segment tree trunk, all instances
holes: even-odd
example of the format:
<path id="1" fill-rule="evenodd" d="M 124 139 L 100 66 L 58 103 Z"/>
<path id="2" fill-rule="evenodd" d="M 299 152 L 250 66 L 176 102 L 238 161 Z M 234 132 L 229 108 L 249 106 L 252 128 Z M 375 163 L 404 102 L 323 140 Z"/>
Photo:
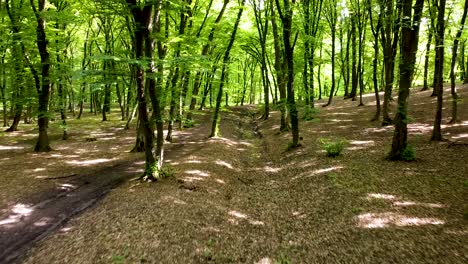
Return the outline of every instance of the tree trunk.
<path id="1" fill-rule="evenodd" d="M 428 77 L 429 61 L 429 57 L 431 44 L 433 35 L 432 27 L 430 24 L 428 27 L 428 38 L 426 46 L 425 58 L 424 71 L 424 81 L 422 91 L 425 91 L 429 89 L 428 82 Z"/>
<path id="2" fill-rule="evenodd" d="M 284 67 L 285 69 L 285 62 L 283 59 L 283 52 L 281 48 L 279 36 L 278 27 L 276 23 L 276 19 L 275 8 L 273 4 L 271 6 L 272 17 L 271 21 L 272 25 L 272 31 L 274 39 L 275 62 L 274 65 L 276 73 L 277 83 L 280 96 L 278 103 L 279 108 L 281 117 L 280 126 L 280 131 L 286 131 L 290 128 L 287 123 L 287 114 L 286 97 L 285 74 Z"/>
<path id="3" fill-rule="evenodd" d="M 279 15 L 282 21 L 283 27 L 284 56 L 286 72 L 286 79 L 287 83 L 286 87 L 287 97 L 287 105 L 289 112 L 290 116 L 292 139 L 288 147 L 289 149 L 295 148 L 299 146 L 299 133 L 298 114 L 297 107 L 295 102 L 294 87 L 294 57 L 293 46 L 291 43 L 292 27 L 293 11 L 291 6 L 289 0 L 283 0 L 284 10 L 285 11 L 281 12 L 281 6 L 278 0 L 276 0 L 276 4 Z"/>
<path id="4" fill-rule="evenodd" d="M 38 120 L 39 134 L 34 150 L 37 152 L 46 152 L 51 150 L 49 143 L 48 130 L 49 117 L 48 116 L 48 111 L 50 92 L 50 56 L 47 47 L 48 40 L 46 38 L 45 25 L 46 27 L 45 19 L 42 17 L 45 6 L 45 0 L 38 0 L 38 8 L 34 5 L 34 0 L 30 0 L 31 6 L 36 18 L 37 25 L 36 29 L 38 50 L 41 58 L 41 73 L 42 79 L 41 88 L 39 92 Z"/>
<path id="5" fill-rule="evenodd" d="M 467 15 L 468 9 L 468 0 L 465 0 L 464 9 L 462 17 L 460 22 L 460 26 L 454 40 L 454 43 L 452 49 L 452 56 L 450 72 L 451 87 L 452 103 L 452 117 L 449 123 L 454 123 L 458 122 L 458 109 L 457 111 L 458 96 L 456 88 L 456 83 L 455 70 L 457 58 L 458 47 L 461 35 L 462 35 Z"/>
<path id="6" fill-rule="evenodd" d="M 226 75 L 226 71 L 230 58 L 230 52 L 234 43 L 236 35 L 242 14 L 243 13 L 245 0 L 242 0 L 240 7 L 229 42 L 224 54 L 223 61 L 223 66 L 222 68 L 220 84 L 216 100 L 216 103 L 213 115 L 212 126 L 211 131 L 209 137 L 213 137 L 218 136 L 219 132 L 219 113 L 223 92 L 223 88 L 225 80 Z"/>
<path id="7" fill-rule="evenodd" d="M 394 160 L 408 159 L 405 156 L 405 151 L 407 148 L 407 125 L 408 121 L 407 110 L 407 101 L 409 94 L 409 89 L 411 84 L 411 80 L 414 70 L 414 65 L 419 36 L 419 27 L 423 8 L 424 0 L 416 0 L 413 17 L 412 14 L 412 0 L 402 0 L 402 33 L 400 51 L 400 62 L 399 66 L 400 70 L 400 75 L 398 101 L 398 109 L 395 118 L 395 128 L 393 136 L 391 150 L 388 156 L 389 159 Z"/>
<path id="8" fill-rule="evenodd" d="M 443 95 L 443 69 L 445 48 L 444 46 L 445 24 L 445 6 L 446 0 L 439 0 L 438 9 L 438 16 L 436 38 L 436 49 L 435 47 L 436 55 L 436 62 L 435 67 L 437 74 L 435 77 L 434 88 L 435 86 L 435 92 L 437 96 L 437 104 L 433 130 L 432 132 L 431 141 L 442 141 L 441 125 L 442 119 Z"/>
<path id="9" fill-rule="evenodd" d="M 353 101 L 356 100 L 358 81 L 357 57 L 357 53 L 358 47 L 357 49 L 356 24 L 356 20 L 357 18 L 353 16 L 351 19 L 351 38 L 352 46 L 351 44 L 352 53 L 352 57 L 351 78 L 351 91 L 349 95 L 349 96 Z"/>

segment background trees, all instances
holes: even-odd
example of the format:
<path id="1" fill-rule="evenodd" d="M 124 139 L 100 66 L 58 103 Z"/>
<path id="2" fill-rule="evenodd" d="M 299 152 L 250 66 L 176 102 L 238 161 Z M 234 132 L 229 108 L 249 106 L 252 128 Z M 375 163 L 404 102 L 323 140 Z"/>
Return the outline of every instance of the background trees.
<path id="1" fill-rule="evenodd" d="M 466 4 L 447 0 L 447 12 L 443 12 L 443 1 L 433 1 L 423 10 L 421 1 L 364 0 L 250 1 L 245 4 L 227 0 L 177 1 L 130 0 L 126 1 L 50 0 L 27 1 L 3 0 L 0 4 L 1 33 L 0 48 L 0 84 L 3 124 L 9 132 L 17 130 L 23 116 L 27 122 L 37 118 L 39 133 L 36 151 L 50 150 L 47 131 L 49 120 L 61 119 L 64 140 L 68 130 L 66 119 L 78 112 L 77 119 L 87 112 L 101 115 L 103 121 L 108 120 L 108 114 L 116 104 L 123 120 L 128 119 L 128 128 L 136 114 L 138 131 L 137 150 L 147 152 L 149 169 L 157 160 L 159 169 L 163 160 L 163 126 L 167 120 L 169 127 L 168 140 L 177 122 L 180 128 L 194 126 L 192 116 L 196 108 L 215 105 L 214 130 L 223 104 L 263 104 L 263 117 L 267 118 L 271 109 L 281 111 L 280 131 L 292 130 L 292 147 L 299 145 L 299 108 L 307 104 L 304 119 L 312 119 L 315 97 L 328 97 L 326 105 L 331 105 L 333 96 L 355 99 L 358 91 L 363 105 L 362 93 L 373 91 L 378 100 L 373 121 L 382 116 L 382 125 L 391 124 L 395 118 L 396 132 L 407 124 L 405 99 L 410 85 L 428 87 L 427 76 L 439 76 L 436 83 L 439 91 L 449 73 L 452 83 L 452 117 L 456 121 L 456 80 L 466 79 L 468 66 L 464 55 L 467 32 L 462 30 L 466 14 Z M 392 89 L 398 89 L 399 99 L 396 111 L 392 102 Z M 410 21 L 405 20 L 408 4 L 416 8 Z M 399 143 L 392 155 L 396 157 L 406 143 Z M 440 125 L 440 102 L 435 133 Z M 432 38 L 437 40 L 436 50 L 431 49 Z M 449 68 L 443 66 L 450 56 L 452 62 Z M 447 53 L 441 53 L 444 36 Z M 383 103 L 380 109 L 380 91 L 384 91 Z M 430 63 L 437 52 L 437 65 Z M 414 26 L 410 32 L 406 27 L 407 22 Z"/>

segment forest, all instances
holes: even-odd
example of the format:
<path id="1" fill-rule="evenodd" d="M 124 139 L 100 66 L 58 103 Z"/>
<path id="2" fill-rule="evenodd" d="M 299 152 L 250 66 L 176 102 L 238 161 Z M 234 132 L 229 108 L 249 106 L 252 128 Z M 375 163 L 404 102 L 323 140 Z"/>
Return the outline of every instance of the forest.
<path id="1" fill-rule="evenodd" d="M 0 0 L 0 110 L 2 126 L 0 139 L 0 263 L 396 263 L 466 263 L 468 259 L 468 109 L 464 100 L 468 95 L 468 0 L 16 0 Z"/>

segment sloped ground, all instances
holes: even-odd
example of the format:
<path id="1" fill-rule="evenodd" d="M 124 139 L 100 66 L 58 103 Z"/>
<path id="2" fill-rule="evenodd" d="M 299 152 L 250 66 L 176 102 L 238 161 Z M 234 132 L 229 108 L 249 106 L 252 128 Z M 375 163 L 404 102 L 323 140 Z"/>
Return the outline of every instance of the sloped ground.
<path id="1" fill-rule="evenodd" d="M 302 147 L 285 153 L 290 134 L 278 134 L 279 123 L 277 111 L 266 121 L 258 124 L 263 138 L 258 138 L 252 129 L 250 113 L 257 110 L 251 107 L 238 107 L 222 115 L 222 137 L 208 140 L 209 122 L 202 122 L 193 130 L 186 130 L 180 134 L 173 150 L 168 152 L 168 161 L 176 172 L 174 177 L 155 183 L 128 182 L 112 192 L 93 209 L 71 221 L 56 234 L 40 243 L 24 258 L 27 263 L 318 263 L 466 263 L 468 259 L 468 221 L 466 217 L 468 197 L 468 146 L 461 144 L 429 142 L 434 110 L 434 98 L 429 97 L 430 92 L 414 92 L 410 98 L 410 143 L 416 150 L 417 162 L 391 162 L 384 159 L 391 143 L 392 127 L 383 128 L 368 121 L 373 112 L 372 96 L 365 97 L 367 106 L 357 107 L 357 102 L 345 101 L 338 97 L 330 108 L 322 108 L 313 121 L 301 123 Z M 468 109 L 465 104 L 460 104 L 460 124 L 444 125 L 445 136 L 453 141 L 468 142 Z M 317 142 L 318 138 L 347 138 L 348 144 L 343 155 L 334 159 L 326 157 Z M 461 88 L 463 98 L 468 97 L 468 86 Z"/>

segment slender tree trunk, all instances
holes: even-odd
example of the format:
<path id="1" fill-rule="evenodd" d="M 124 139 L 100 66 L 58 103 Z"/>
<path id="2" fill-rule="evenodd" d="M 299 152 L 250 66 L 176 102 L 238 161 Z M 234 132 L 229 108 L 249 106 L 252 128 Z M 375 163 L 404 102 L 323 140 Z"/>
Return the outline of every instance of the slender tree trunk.
<path id="1" fill-rule="evenodd" d="M 271 18 L 272 27 L 272 31 L 274 39 L 275 62 L 274 65 L 276 73 L 277 83 L 280 96 L 278 103 L 280 111 L 281 118 L 280 125 L 280 131 L 286 131 L 290 128 L 287 123 L 286 87 L 285 73 L 284 69 L 285 67 L 283 57 L 283 52 L 281 48 L 278 30 L 278 27 L 276 23 L 276 19 L 275 8 L 273 4 L 271 6 L 272 20 Z"/>
<path id="2" fill-rule="evenodd" d="M 211 131 L 209 137 L 213 137 L 218 136 L 219 132 L 219 113 L 223 92 L 223 88 L 225 80 L 226 75 L 226 71 L 230 58 L 230 52 L 234 43 L 236 35 L 242 14 L 243 13 L 245 0 L 242 1 L 230 39 L 223 58 L 223 64 L 219 89 L 216 100 L 216 103 L 213 115 L 212 126 Z"/>
<path id="3" fill-rule="evenodd" d="M 331 28 L 332 42 L 331 62 L 332 69 L 331 70 L 331 75 L 332 83 L 330 92 L 327 104 L 323 105 L 324 107 L 329 106 L 332 102 L 334 94 L 335 89 L 336 89 L 335 70 L 335 59 L 336 49 L 335 45 L 336 35 L 336 30 L 334 27 L 332 30 Z"/>
<path id="4" fill-rule="evenodd" d="M 358 83 L 357 52 L 358 48 L 357 46 L 356 21 L 357 17 L 352 17 L 351 20 L 351 38 L 352 46 L 351 44 L 352 53 L 352 57 L 351 78 L 351 91 L 349 95 L 349 96 L 353 101 L 356 100 L 357 91 Z"/>
<path id="5" fill-rule="evenodd" d="M 436 62 L 435 67 L 437 74 L 434 84 L 435 90 L 437 97 L 437 105 L 436 112 L 432 134 L 431 141 L 442 141 L 441 125 L 442 119 L 443 95 L 443 69 L 445 48 L 444 46 L 445 24 L 445 6 L 446 0 L 439 0 L 438 9 L 438 16 L 436 38 Z"/>
<path id="6" fill-rule="evenodd" d="M 428 38 L 426 46 L 425 58 L 424 71 L 424 77 L 423 75 L 424 81 L 422 91 L 425 91 L 429 89 L 428 82 L 428 77 L 429 61 L 429 57 L 431 44 L 433 35 L 433 31 L 432 30 L 431 25 L 429 25 L 428 34 Z"/>
<path id="7" fill-rule="evenodd" d="M 230 0 L 223 0 L 223 5 L 216 19 L 208 37 L 208 41 L 202 48 L 201 56 L 205 56 L 212 52 L 211 45 L 214 38 L 214 34 L 223 16 L 227 6 Z M 200 86 L 201 86 L 201 81 L 202 73 L 199 69 L 195 75 L 194 86 L 192 92 L 192 97 L 190 103 L 189 110 L 187 114 L 187 119 L 192 119 L 192 112 L 194 111 L 196 104 Z M 203 22 L 203 25 L 208 16 L 208 11 Z M 201 31 L 201 27 L 197 35 L 198 37 Z M 212 3 L 212 0 L 209 5 L 210 7 Z"/>
<path id="8" fill-rule="evenodd" d="M 290 116 L 292 139 L 289 145 L 289 149 L 299 147 L 299 133 L 298 114 L 297 107 L 295 102 L 294 85 L 294 48 L 291 42 L 292 30 L 293 9 L 291 6 L 290 0 L 283 0 L 284 11 L 281 13 L 281 6 L 278 0 L 276 0 L 276 4 L 283 26 L 284 57 L 286 72 L 286 77 L 287 105 Z"/>
<path id="9" fill-rule="evenodd" d="M 452 56 L 450 72 L 451 87 L 452 103 L 452 117 L 449 123 L 455 123 L 459 121 L 458 118 L 458 96 L 456 88 L 456 83 L 455 70 L 457 58 L 458 47 L 461 35 L 462 35 L 467 15 L 468 9 L 468 0 L 465 0 L 464 9 L 462 17 L 460 22 L 460 26 L 457 32 L 455 37 L 454 42 L 452 49 Z"/>

